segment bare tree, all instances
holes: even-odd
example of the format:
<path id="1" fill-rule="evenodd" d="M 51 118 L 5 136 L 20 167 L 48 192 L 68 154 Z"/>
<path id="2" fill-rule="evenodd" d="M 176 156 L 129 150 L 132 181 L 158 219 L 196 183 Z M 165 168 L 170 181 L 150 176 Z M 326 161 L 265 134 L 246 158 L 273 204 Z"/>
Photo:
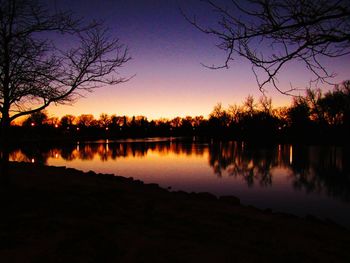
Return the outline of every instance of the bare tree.
<path id="1" fill-rule="evenodd" d="M 243 108 L 246 113 L 251 116 L 257 111 L 257 106 L 258 106 L 254 99 L 253 95 L 248 95 L 245 100 L 243 104 Z"/>
<path id="2" fill-rule="evenodd" d="M 68 114 L 69 115 L 65 115 L 61 118 L 60 123 L 60 125 L 65 128 L 67 128 L 75 124 L 76 120 L 76 117 L 72 115 Z"/>
<path id="3" fill-rule="evenodd" d="M 226 60 L 222 66 L 214 66 L 210 68 L 219 68 L 228 67 L 229 63 L 237 56 L 244 57 L 250 61 L 260 90 L 264 91 L 264 86 L 270 82 L 276 89 L 285 94 L 289 94 L 295 89 L 285 90 L 280 89 L 276 82 L 278 72 L 289 62 L 296 60 L 302 62 L 315 77 L 312 81 L 326 81 L 333 76 L 320 61 L 322 57 L 334 58 L 350 54 L 350 0 L 249 0 L 245 1 L 233 0 L 225 2 L 226 6 L 210 0 L 204 0 L 218 17 L 216 25 L 203 25 L 194 17 L 185 16 L 188 21 L 201 31 L 215 37 L 219 40 L 218 47 L 226 52 Z"/>
<path id="4" fill-rule="evenodd" d="M 259 101 L 258 105 L 260 109 L 260 111 L 267 114 L 271 114 L 272 112 L 272 98 L 268 98 L 267 96 L 262 96 L 259 99 Z"/>
<path id="5" fill-rule="evenodd" d="M 108 32 L 102 23 L 93 22 L 86 25 L 82 19 L 73 18 L 73 14 L 66 12 L 58 12 L 51 14 L 49 10 L 38 1 L 32 0 L 0 0 L 0 103 L 1 123 L 3 138 L 12 120 L 21 116 L 38 112 L 52 104 L 61 104 L 73 101 L 78 98 L 82 91 L 90 91 L 105 84 L 117 84 L 128 80 L 118 76 L 117 70 L 130 60 L 127 49 L 118 39 L 110 37 Z M 60 45 L 58 40 L 63 38 L 67 39 L 66 43 Z"/>
<path id="6" fill-rule="evenodd" d="M 107 115 L 109 114 L 103 113 L 102 114 L 101 113 L 98 121 L 99 125 L 101 128 L 105 128 L 109 126 L 112 122 L 112 120 L 110 116 Z"/>
<path id="7" fill-rule="evenodd" d="M 77 117 L 77 125 L 84 128 L 89 127 L 91 127 L 97 125 L 98 122 L 97 121 L 92 114 L 83 114 Z"/>

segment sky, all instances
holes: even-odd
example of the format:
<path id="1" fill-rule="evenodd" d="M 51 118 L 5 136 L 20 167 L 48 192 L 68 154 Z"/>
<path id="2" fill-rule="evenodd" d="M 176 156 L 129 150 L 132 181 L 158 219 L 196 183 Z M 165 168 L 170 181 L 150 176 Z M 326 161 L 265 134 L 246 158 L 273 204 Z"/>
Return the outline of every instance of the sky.
<path id="1" fill-rule="evenodd" d="M 203 115 L 207 117 L 217 103 L 221 103 L 225 107 L 231 104 L 241 104 L 248 95 L 258 98 L 262 95 L 258 88 L 254 75 L 251 70 L 251 65 L 243 59 L 237 59 L 231 63 L 229 69 L 214 70 L 203 67 L 201 63 L 208 65 L 220 65 L 224 62 L 225 54 L 216 47 L 217 40 L 200 32 L 187 22 L 181 13 L 180 8 L 191 14 L 196 14 L 200 22 L 207 23 L 215 21 L 213 14 L 202 1 L 196 0 L 46 0 L 51 7 L 69 10 L 88 21 L 93 19 L 102 20 L 109 29 L 111 36 L 117 38 L 128 47 L 132 59 L 119 70 L 121 76 L 126 77 L 135 76 L 126 83 L 110 86 L 106 86 L 88 93 L 71 105 L 50 106 L 48 110 L 49 116 L 60 117 L 67 114 L 79 115 L 84 114 L 93 114 L 96 118 L 102 113 L 132 116 L 142 115 L 152 119 Z M 288 89 L 290 85 L 301 88 L 307 87 L 311 76 L 305 68 L 293 62 L 279 74 L 279 87 Z M 324 62 L 339 75 L 333 81 L 338 82 L 349 78 L 350 57 Z M 271 87 L 267 87 L 267 95 L 272 97 L 273 105 L 278 106 L 288 105 L 291 101 L 290 97 L 279 93 Z"/>

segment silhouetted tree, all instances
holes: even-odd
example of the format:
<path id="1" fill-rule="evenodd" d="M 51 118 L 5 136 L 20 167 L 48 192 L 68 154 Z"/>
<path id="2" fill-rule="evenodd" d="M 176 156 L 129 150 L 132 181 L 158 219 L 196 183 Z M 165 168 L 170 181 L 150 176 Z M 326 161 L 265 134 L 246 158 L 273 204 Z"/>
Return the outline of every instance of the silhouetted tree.
<path id="1" fill-rule="evenodd" d="M 127 116 L 123 116 L 123 127 L 127 127 L 128 125 L 129 118 Z"/>
<path id="2" fill-rule="evenodd" d="M 193 118 L 194 126 L 196 127 L 200 127 L 203 123 L 205 121 L 203 116 L 201 114 L 200 116 L 196 116 Z"/>
<path id="3" fill-rule="evenodd" d="M 181 119 L 180 117 L 176 117 L 174 118 L 170 121 L 170 125 L 174 128 L 179 128 L 181 124 Z"/>
<path id="4" fill-rule="evenodd" d="M 227 111 L 223 108 L 221 103 L 218 103 L 214 108 L 212 112 L 210 113 L 209 118 L 209 122 L 215 127 L 226 127 L 229 125 L 230 117 Z"/>
<path id="5" fill-rule="evenodd" d="M 297 97 L 293 99 L 293 103 L 291 107 L 289 108 L 288 112 L 289 122 L 291 127 L 291 131 L 293 136 L 299 137 L 299 139 L 302 139 L 302 136 L 309 135 L 310 131 L 311 133 L 310 127 L 311 123 L 310 116 L 310 110 L 309 106 L 303 98 Z"/>
<path id="6" fill-rule="evenodd" d="M 65 128 L 69 127 L 75 124 L 76 118 L 75 116 L 71 115 L 65 115 L 61 118 L 60 123 L 60 125 L 64 128 Z"/>
<path id="7" fill-rule="evenodd" d="M 268 96 L 262 96 L 259 98 L 259 102 L 258 106 L 260 109 L 260 111 L 268 115 L 271 115 L 272 111 L 272 99 L 267 97 Z"/>
<path id="8" fill-rule="evenodd" d="M 111 123 L 112 127 L 117 128 L 117 127 L 121 127 L 122 126 L 124 121 L 124 117 L 120 116 L 112 115 L 111 118 Z"/>
<path id="9" fill-rule="evenodd" d="M 191 116 L 187 116 L 184 118 L 182 118 L 181 125 L 183 129 L 188 131 L 192 131 L 192 129 L 194 125 L 194 121 L 192 117 Z"/>
<path id="10" fill-rule="evenodd" d="M 105 128 L 109 126 L 110 125 L 112 121 L 110 117 L 109 118 L 108 114 L 102 113 L 99 118 L 98 123 L 101 128 Z"/>
<path id="11" fill-rule="evenodd" d="M 319 103 L 325 115 L 327 122 L 331 125 L 341 125 L 350 124 L 350 81 L 345 81 L 345 82 L 337 86 L 334 91 L 330 91 L 326 93 Z"/>
<path id="12" fill-rule="evenodd" d="M 136 119 L 137 122 L 141 128 L 147 128 L 147 127 L 149 123 L 147 119 L 147 117 L 140 115 L 142 116 L 137 116 Z"/>
<path id="13" fill-rule="evenodd" d="M 48 118 L 47 113 L 43 111 L 38 111 L 40 112 L 37 112 L 30 114 L 30 116 L 26 118 L 23 122 L 23 126 L 40 126 L 44 124 L 47 120 Z"/>
<path id="14" fill-rule="evenodd" d="M 219 42 L 217 46 L 226 52 L 226 58 L 223 66 L 212 66 L 212 68 L 228 67 L 229 63 L 237 56 L 244 57 L 250 61 L 260 89 L 263 90 L 264 84 L 271 83 L 278 90 L 283 93 L 290 93 L 293 89 L 283 90 L 278 87 L 276 82 L 277 74 L 288 62 L 297 61 L 305 64 L 306 68 L 319 80 L 323 81 L 332 76 L 321 62 L 322 57 L 332 58 L 347 55 L 350 51 L 350 28 L 349 24 L 350 8 L 349 0 L 288 0 L 252 0 L 242 1 L 234 0 L 223 3 L 213 0 L 204 0 L 212 10 L 213 14 L 217 15 L 217 23 L 213 25 L 205 25 L 199 22 L 196 17 L 191 18 L 185 14 L 187 20 L 201 31 L 217 38 Z"/>
<path id="15" fill-rule="evenodd" d="M 256 104 L 253 96 L 251 95 L 249 95 L 246 99 L 243 104 L 243 108 L 246 113 L 250 116 L 253 116 L 254 114 L 257 110 L 257 104 Z"/>
<path id="16" fill-rule="evenodd" d="M 228 111 L 228 112 L 231 117 L 233 123 L 238 124 L 240 121 L 242 117 L 243 113 L 243 112 L 242 108 L 235 104 L 234 105 L 230 105 Z"/>
<path id="17" fill-rule="evenodd" d="M 51 117 L 47 119 L 46 122 L 47 124 L 56 128 L 58 128 L 60 123 L 60 121 L 58 117 Z"/>
<path id="18" fill-rule="evenodd" d="M 288 116 L 289 110 L 289 108 L 285 106 L 286 107 L 279 107 L 272 110 L 272 114 L 278 121 L 277 120 L 278 124 L 277 130 L 278 129 L 280 133 L 282 133 L 288 128 L 289 114 Z"/>
<path id="19" fill-rule="evenodd" d="M 305 102 L 308 104 L 310 111 L 310 118 L 313 120 L 323 124 L 325 120 L 324 119 L 324 113 L 320 103 L 322 99 L 323 95 L 321 90 L 319 89 L 311 90 L 313 89 L 307 89 L 306 91 L 306 95 L 304 98 Z"/>
<path id="20" fill-rule="evenodd" d="M 59 12 L 52 14 L 40 1 L 32 0 L 1 0 L 0 5 L 0 105 L 2 138 L 6 137 L 6 131 L 12 121 L 21 116 L 38 112 L 52 104 L 59 104 L 71 102 L 78 97 L 79 92 L 96 88 L 103 84 L 117 84 L 127 80 L 116 76 L 116 70 L 126 63 L 130 58 L 125 47 L 116 39 L 110 38 L 107 31 L 102 24 L 94 22 L 86 25 L 82 24 L 82 19 L 74 18 L 70 12 Z M 57 39 L 63 35 L 71 45 L 59 46 Z"/>
<path id="21" fill-rule="evenodd" d="M 78 126 L 83 127 L 83 128 L 95 126 L 97 123 L 97 122 L 92 114 L 82 114 L 77 118 L 77 122 Z"/>

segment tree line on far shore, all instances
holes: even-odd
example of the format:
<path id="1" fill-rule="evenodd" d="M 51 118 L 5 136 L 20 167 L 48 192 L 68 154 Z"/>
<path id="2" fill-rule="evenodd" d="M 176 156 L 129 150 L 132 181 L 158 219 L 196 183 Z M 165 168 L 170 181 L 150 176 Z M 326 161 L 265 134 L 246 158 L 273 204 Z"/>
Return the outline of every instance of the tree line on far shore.
<path id="1" fill-rule="evenodd" d="M 308 89 L 304 96 L 294 97 L 291 106 L 273 108 L 271 99 L 264 96 L 256 99 L 250 94 L 241 105 L 231 105 L 226 109 L 219 103 L 214 107 L 208 118 L 201 116 L 194 116 L 178 117 L 171 119 L 148 120 L 146 116 L 136 116 L 132 117 L 102 114 L 96 120 L 92 114 L 85 114 L 78 116 L 66 115 L 61 118 L 53 117 L 49 118 L 45 111 L 34 113 L 26 118 L 23 122 L 12 127 L 14 135 L 25 130 L 27 134 L 53 138 L 87 138 L 91 139 L 160 136 L 193 136 L 228 137 L 240 140 L 255 140 L 260 141 L 269 140 L 289 140 L 293 141 L 310 140 L 346 140 L 350 130 L 350 81 L 346 81 L 324 94 L 319 89 L 315 90 Z"/>

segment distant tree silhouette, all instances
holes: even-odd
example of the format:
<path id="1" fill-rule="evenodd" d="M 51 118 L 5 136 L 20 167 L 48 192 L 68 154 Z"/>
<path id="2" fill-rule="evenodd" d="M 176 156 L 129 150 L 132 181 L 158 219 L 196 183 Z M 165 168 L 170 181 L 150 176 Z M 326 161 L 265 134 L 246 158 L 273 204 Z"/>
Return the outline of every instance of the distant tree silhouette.
<path id="1" fill-rule="evenodd" d="M 61 118 L 60 122 L 60 126 L 66 129 L 67 128 L 68 128 L 75 124 L 76 118 L 75 116 L 71 115 L 65 115 Z"/>
<path id="2" fill-rule="evenodd" d="M 46 122 L 47 124 L 52 126 L 56 128 L 58 128 L 60 124 L 60 121 L 58 117 L 49 117 Z"/>
<path id="3" fill-rule="evenodd" d="M 331 125 L 350 125 L 350 81 L 345 81 L 345 82 L 337 86 L 334 91 L 330 91 L 326 93 L 320 102 L 320 106 L 325 114 L 326 121 Z"/>
<path id="4" fill-rule="evenodd" d="M 99 119 L 95 120 L 92 114 L 84 114 L 77 117 L 70 115 L 63 116 L 59 124 L 55 117 L 41 119 L 43 113 L 34 113 L 24 122 L 23 126 L 36 128 L 25 130 L 26 137 L 21 136 L 24 140 L 32 135 L 36 138 L 55 139 L 80 139 L 80 141 L 98 139 L 126 138 L 162 136 L 173 136 L 190 137 L 224 139 L 251 141 L 255 143 L 269 144 L 275 142 L 310 142 L 315 143 L 330 142 L 341 143 L 348 142 L 348 135 L 350 131 L 350 82 L 346 81 L 324 94 L 319 90 L 307 90 L 304 96 L 294 97 L 290 106 L 276 108 L 272 107 L 272 99 L 262 95 L 257 101 L 251 94 L 239 105 L 231 105 L 227 108 L 223 107 L 221 103 L 216 104 L 208 117 L 196 116 L 176 117 L 170 120 L 164 118 L 150 121 L 144 116 L 122 116 L 101 114 Z M 12 129 L 21 134 L 21 127 L 17 127 Z M 40 123 L 44 123 L 43 127 Z"/>
<path id="5" fill-rule="evenodd" d="M 70 12 L 59 12 L 52 14 L 40 1 L 32 0 L 2 0 L 0 6 L 0 105 L 2 138 L 6 137 L 8 127 L 12 121 L 21 116 L 35 113 L 40 111 L 52 104 L 60 104 L 74 101 L 78 97 L 79 93 L 85 90 L 89 91 L 104 84 L 117 84 L 128 79 L 116 77 L 116 70 L 126 63 L 130 58 L 125 47 L 116 39 L 110 38 L 103 24 L 94 22 L 85 25 L 80 18 L 74 18 Z M 69 45 L 60 46 L 57 40 L 63 36 L 69 41 Z"/>
<path id="6" fill-rule="evenodd" d="M 97 123 L 97 122 L 92 114 L 83 114 L 79 116 L 78 115 L 77 121 L 77 125 L 82 128 L 92 127 L 98 124 Z"/>
<path id="7" fill-rule="evenodd" d="M 290 126 L 292 135 L 301 139 L 304 135 L 309 135 L 311 131 L 310 129 L 311 125 L 310 114 L 310 110 L 309 106 L 305 100 L 305 99 L 298 97 L 294 98 L 293 99 L 293 103 L 291 107 L 289 108 L 288 113 L 289 124 Z"/>
<path id="8" fill-rule="evenodd" d="M 230 105 L 228 111 L 228 112 L 231 117 L 232 124 L 233 123 L 238 124 L 240 121 L 242 117 L 243 113 L 243 111 L 241 107 L 235 104 L 234 105 Z"/>
<path id="9" fill-rule="evenodd" d="M 193 118 L 194 126 L 194 127 L 198 127 L 197 128 L 201 126 L 203 123 L 205 121 L 203 116 L 201 114 L 200 116 L 196 116 Z"/>
<path id="10" fill-rule="evenodd" d="M 194 125 L 194 121 L 192 117 L 191 116 L 187 116 L 184 118 L 182 118 L 181 125 L 184 130 L 188 132 L 192 132 L 193 127 Z"/>
<path id="11" fill-rule="evenodd" d="M 211 66 L 212 69 L 227 67 L 234 58 L 240 56 L 246 58 L 251 62 L 253 71 L 256 77 L 259 88 L 263 91 L 265 84 L 270 83 L 280 92 L 289 94 L 294 89 L 284 90 L 279 88 L 276 81 L 278 73 L 291 61 L 297 61 L 303 63 L 310 72 L 315 76 L 315 80 L 325 81 L 334 74 L 328 72 L 321 60 L 322 57 L 332 58 L 346 55 L 350 53 L 350 4 L 348 0 L 320 0 L 316 1 L 310 0 L 252 0 L 242 1 L 234 0 L 223 3 L 213 0 L 204 0 L 212 10 L 213 14 L 217 16 L 217 23 L 208 25 L 201 22 L 194 16 L 193 18 L 185 14 L 185 18 L 200 31 L 213 36 L 220 42 L 216 45 L 226 53 L 226 58 L 222 66 Z"/>
<path id="12" fill-rule="evenodd" d="M 147 117 L 143 116 L 137 116 L 136 119 L 140 126 L 141 127 L 146 128 L 144 127 L 148 126 L 149 122 L 147 119 Z"/>
<path id="13" fill-rule="evenodd" d="M 107 115 L 109 114 L 102 113 L 99 118 L 98 123 L 100 127 L 104 128 L 108 128 L 109 126 L 112 122 L 111 118 Z"/>
<path id="14" fill-rule="evenodd" d="M 170 122 L 170 126 L 171 124 L 172 128 L 179 128 L 181 124 L 181 119 L 180 117 L 177 117 L 173 118 Z"/>
<path id="15" fill-rule="evenodd" d="M 214 108 L 212 112 L 210 113 L 209 118 L 209 124 L 215 127 L 216 128 L 220 128 L 227 127 L 231 118 L 229 116 L 228 112 L 223 108 L 221 103 L 218 103 Z"/>
<path id="16" fill-rule="evenodd" d="M 43 111 L 39 111 L 41 112 L 37 112 L 30 114 L 30 116 L 23 121 L 23 126 L 29 126 L 27 127 L 34 126 L 40 126 L 44 124 L 48 119 L 47 113 Z"/>
<path id="17" fill-rule="evenodd" d="M 276 138 L 276 134 L 278 127 L 278 118 L 272 114 L 273 111 L 272 106 L 272 102 L 271 98 L 263 96 L 259 99 L 259 102 L 255 102 L 254 96 L 249 95 L 244 102 L 241 110 L 239 122 L 243 139 L 252 139 L 256 141 L 262 142 L 269 141 Z"/>
<path id="18" fill-rule="evenodd" d="M 259 100 L 258 108 L 259 106 L 261 110 L 264 113 L 268 115 L 271 115 L 272 111 L 272 99 L 267 97 L 268 96 L 261 96 Z"/>
<path id="19" fill-rule="evenodd" d="M 257 110 L 257 106 L 258 106 L 256 102 L 255 104 L 255 100 L 253 96 L 251 95 L 249 95 L 245 100 L 243 104 L 244 111 L 250 116 L 253 116 L 254 114 Z"/>
<path id="20" fill-rule="evenodd" d="M 126 127 L 128 127 L 128 123 L 129 119 L 128 117 L 124 115 L 123 118 L 123 125 L 124 129 Z"/>
<path id="21" fill-rule="evenodd" d="M 112 115 L 111 118 L 111 124 L 113 128 L 119 128 L 123 125 L 124 121 L 124 117 L 120 116 Z"/>
<path id="22" fill-rule="evenodd" d="M 310 90 L 312 89 L 307 89 L 306 91 L 306 95 L 304 98 L 305 102 L 308 104 L 310 111 L 310 118 L 315 121 L 316 121 L 320 124 L 324 124 L 325 119 L 324 118 L 324 113 L 320 103 L 323 97 L 322 91 L 320 89 Z"/>

